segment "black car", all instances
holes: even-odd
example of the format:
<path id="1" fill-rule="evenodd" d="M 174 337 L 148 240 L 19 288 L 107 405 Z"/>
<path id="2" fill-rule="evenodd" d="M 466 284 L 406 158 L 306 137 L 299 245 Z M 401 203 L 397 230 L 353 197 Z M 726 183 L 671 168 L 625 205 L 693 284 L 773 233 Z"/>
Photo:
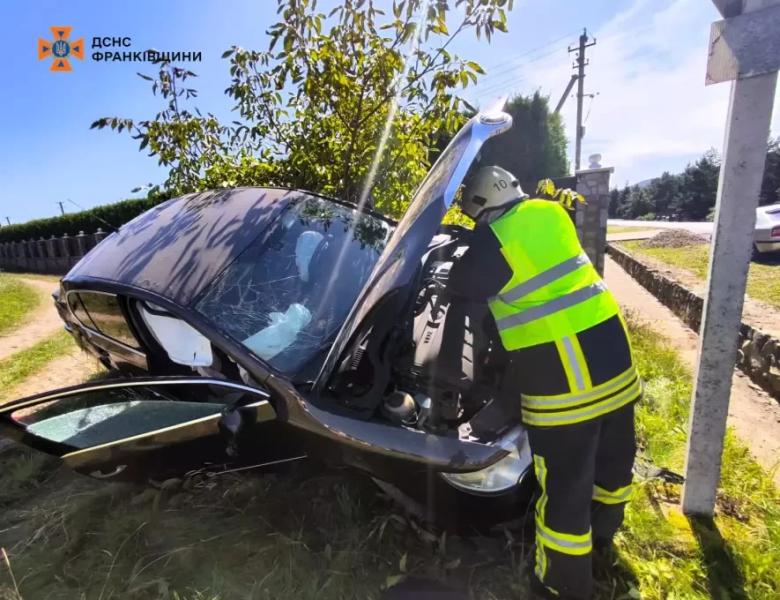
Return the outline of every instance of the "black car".
<path id="1" fill-rule="evenodd" d="M 505 365 L 486 308 L 450 299 L 443 292 L 451 265 L 468 247 L 470 231 L 440 223 L 485 139 L 511 127 L 511 118 L 498 108 L 479 113 L 456 135 L 419 188 L 402 220 L 397 224 L 369 210 L 304 191 L 269 188 L 244 188 L 198 193 L 170 200 L 134 219 L 100 243 L 63 278 L 55 302 L 67 330 L 87 350 L 120 376 L 16 400 L 0 409 L 0 433 L 23 444 L 58 457 L 75 471 L 111 480 L 171 477 L 202 468 L 218 471 L 236 465 L 269 465 L 309 456 L 349 465 L 371 474 L 377 481 L 425 501 L 433 508 L 466 504 L 491 516 L 495 505 L 512 503 L 527 493 L 531 456 L 519 416 L 519 401 L 501 394 Z"/>

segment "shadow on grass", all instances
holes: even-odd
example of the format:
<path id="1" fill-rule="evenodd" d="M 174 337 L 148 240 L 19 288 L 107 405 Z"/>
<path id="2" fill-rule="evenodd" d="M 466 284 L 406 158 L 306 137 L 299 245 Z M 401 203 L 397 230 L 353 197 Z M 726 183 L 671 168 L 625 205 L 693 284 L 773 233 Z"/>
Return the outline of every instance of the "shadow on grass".
<path id="1" fill-rule="evenodd" d="M 722 536 L 714 520 L 709 517 L 689 517 L 689 522 L 694 536 L 702 552 L 704 566 L 706 570 L 708 590 L 712 598 L 729 598 L 733 600 L 747 600 L 747 595 L 744 588 L 745 582 L 744 576 L 736 561 L 730 545 Z"/>

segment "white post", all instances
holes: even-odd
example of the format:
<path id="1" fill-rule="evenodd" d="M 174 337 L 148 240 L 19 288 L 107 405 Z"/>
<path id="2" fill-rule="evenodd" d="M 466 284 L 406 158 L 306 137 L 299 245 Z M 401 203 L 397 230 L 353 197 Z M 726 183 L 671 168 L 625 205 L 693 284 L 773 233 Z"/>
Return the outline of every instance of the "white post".
<path id="1" fill-rule="evenodd" d="M 714 234 L 710 256 L 708 286 L 700 335 L 697 370 L 691 411 L 682 507 L 684 513 L 711 516 L 714 510 L 716 491 L 720 476 L 723 443 L 747 277 L 752 248 L 757 206 L 763 173 L 777 78 L 777 72 L 733 80 L 717 195 Z M 780 0 L 747 0 L 744 12 L 776 3 Z"/>

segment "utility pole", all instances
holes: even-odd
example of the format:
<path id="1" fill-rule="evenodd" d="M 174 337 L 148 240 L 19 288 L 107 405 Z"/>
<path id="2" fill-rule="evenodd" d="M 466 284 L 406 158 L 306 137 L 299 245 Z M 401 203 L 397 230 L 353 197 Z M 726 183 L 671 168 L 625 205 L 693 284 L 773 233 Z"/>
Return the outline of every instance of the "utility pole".
<path id="1" fill-rule="evenodd" d="M 716 201 L 715 224 L 710 258 L 708 284 L 699 339 L 698 364 L 692 402 L 682 503 L 683 512 L 690 515 L 712 516 L 721 472 L 721 458 L 747 278 L 758 202 L 764 168 L 780 58 L 777 45 L 780 22 L 780 0 L 712 0 L 725 19 L 712 24 L 706 84 L 731 81 L 731 92 Z"/>
<path id="2" fill-rule="evenodd" d="M 580 169 L 581 161 L 581 151 L 582 139 L 584 135 L 584 130 L 582 122 L 583 108 L 585 68 L 588 63 L 586 56 L 586 48 L 596 45 L 596 38 L 591 39 L 588 37 L 587 30 L 583 28 L 583 32 L 579 38 L 579 43 L 577 47 L 568 47 L 568 53 L 576 53 L 574 66 L 577 70 L 577 118 L 575 144 L 575 173 Z M 574 81 L 574 74 L 566 93 Z M 562 106 L 563 102 L 559 102 L 559 106 Z"/>
<path id="3" fill-rule="evenodd" d="M 8 216 L 5 217 L 6 220 L 8 225 L 12 225 L 11 224 L 10 220 Z"/>
<path id="4" fill-rule="evenodd" d="M 63 215 L 65 214 L 63 203 L 62 201 L 58 201 L 57 204 L 59 205 L 61 212 L 62 216 Z"/>

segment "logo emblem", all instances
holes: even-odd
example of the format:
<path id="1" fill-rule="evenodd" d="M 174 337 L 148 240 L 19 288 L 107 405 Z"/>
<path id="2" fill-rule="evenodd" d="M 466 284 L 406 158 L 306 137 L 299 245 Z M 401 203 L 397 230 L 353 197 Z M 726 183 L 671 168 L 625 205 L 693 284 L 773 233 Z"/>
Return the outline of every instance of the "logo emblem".
<path id="1" fill-rule="evenodd" d="M 73 57 L 83 60 L 84 56 L 84 38 L 80 38 L 72 41 L 68 39 L 73 28 L 69 26 L 55 26 L 50 28 L 54 37 L 53 41 L 46 40 L 41 38 L 38 39 L 38 59 L 42 60 L 51 56 L 52 60 L 50 71 L 71 71 L 72 69 L 69 58 Z"/>

